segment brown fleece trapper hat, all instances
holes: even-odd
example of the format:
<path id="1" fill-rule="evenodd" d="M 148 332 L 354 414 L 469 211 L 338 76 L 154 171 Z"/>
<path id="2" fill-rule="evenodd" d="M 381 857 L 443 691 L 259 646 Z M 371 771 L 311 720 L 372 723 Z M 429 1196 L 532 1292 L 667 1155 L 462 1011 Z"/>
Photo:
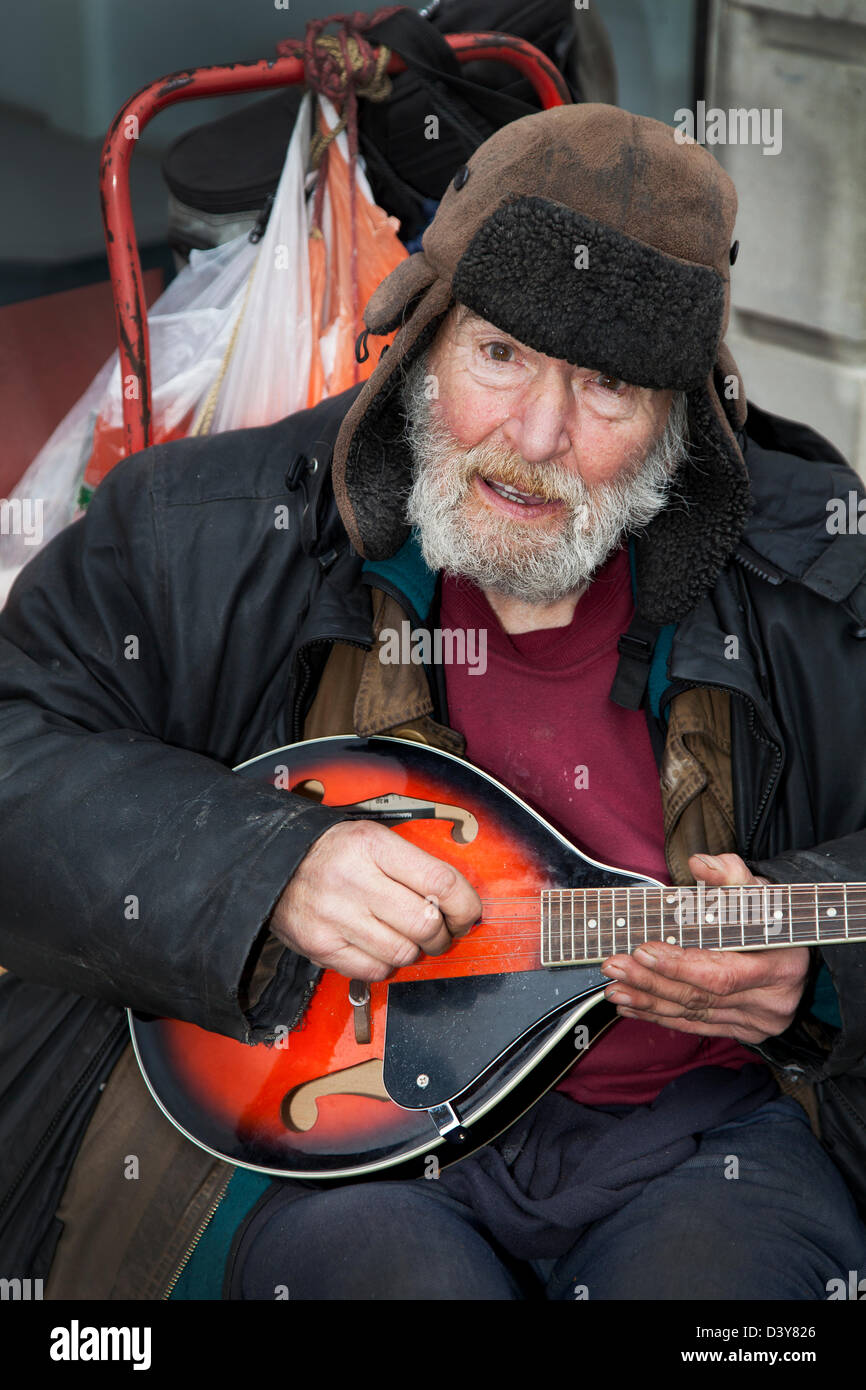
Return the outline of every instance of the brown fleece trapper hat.
<path id="1" fill-rule="evenodd" d="M 747 403 L 737 369 L 722 340 L 728 323 L 731 240 L 737 203 L 734 185 L 713 156 L 696 143 L 679 143 L 672 127 L 607 105 L 583 104 L 557 107 L 510 123 L 483 143 L 450 184 L 417 252 L 397 267 L 377 288 L 363 315 L 370 334 L 399 331 L 347 414 L 335 446 L 333 477 L 338 506 L 354 546 L 370 560 L 390 557 L 409 536 L 404 507 L 412 472 L 400 391 L 405 371 L 433 339 L 448 309 L 458 301 L 534 350 L 647 387 L 687 392 L 690 449 L 674 480 L 675 505 L 661 511 L 636 539 L 638 611 L 653 622 L 668 622 L 684 616 L 710 587 L 738 542 L 750 508 L 748 473 L 734 432 L 744 424 Z"/>

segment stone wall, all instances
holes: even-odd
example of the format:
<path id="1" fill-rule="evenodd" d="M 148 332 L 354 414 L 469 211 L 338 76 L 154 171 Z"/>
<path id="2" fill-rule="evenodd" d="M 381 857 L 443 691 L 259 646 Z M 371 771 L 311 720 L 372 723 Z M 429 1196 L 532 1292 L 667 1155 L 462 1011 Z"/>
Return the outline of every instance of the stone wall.
<path id="1" fill-rule="evenodd" d="M 725 166 L 737 185 L 740 206 L 736 234 L 741 244 L 732 279 L 733 311 L 728 341 L 742 371 L 748 394 L 767 409 L 811 424 L 834 443 L 866 479 L 866 0 L 714 0 L 710 20 L 707 109 L 759 108 L 781 114 L 781 148 L 765 154 L 762 144 L 706 143 Z"/>

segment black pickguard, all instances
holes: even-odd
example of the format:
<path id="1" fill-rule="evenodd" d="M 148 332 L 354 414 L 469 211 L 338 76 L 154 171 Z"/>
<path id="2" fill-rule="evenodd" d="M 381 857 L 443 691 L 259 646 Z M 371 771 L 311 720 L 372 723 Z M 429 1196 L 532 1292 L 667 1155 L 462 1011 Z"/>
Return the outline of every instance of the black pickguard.
<path id="1" fill-rule="evenodd" d="M 390 985 L 384 1067 L 384 1083 L 394 1102 L 407 1108 L 427 1109 L 458 1097 L 497 1059 L 510 1053 L 541 1021 L 559 1013 L 582 996 L 598 992 L 610 983 L 597 966 L 557 969 L 451 979 L 436 979 Z M 424 1086 L 417 1085 L 419 1075 L 429 1078 Z"/>

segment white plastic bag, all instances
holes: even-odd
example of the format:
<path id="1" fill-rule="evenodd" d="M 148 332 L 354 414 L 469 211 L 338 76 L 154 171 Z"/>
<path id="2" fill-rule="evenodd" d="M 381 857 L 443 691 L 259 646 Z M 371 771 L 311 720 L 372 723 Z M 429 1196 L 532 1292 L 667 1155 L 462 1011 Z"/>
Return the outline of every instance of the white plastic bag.
<path id="1" fill-rule="evenodd" d="M 301 102 L 264 237 L 259 244 L 259 252 L 247 300 L 208 429 L 209 433 L 270 423 L 306 406 L 312 347 L 312 326 L 307 242 L 308 234 L 305 183 L 310 144 L 312 96 L 308 91 Z"/>
<path id="2" fill-rule="evenodd" d="M 313 196 L 305 197 L 305 188 L 315 176 L 306 177 L 314 113 L 325 131 L 333 130 L 339 119 L 333 104 L 320 96 L 321 117 L 308 94 L 302 102 L 244 312 L 209 427 L 212 432 L 269 423 L 339 392 L 370 375 L 377 361 L 372 355 L 364 365 L 356 364 L 354 350 L 366 302 L 380 282 L 408 254 L 398 237 L 399 221 L 376 206 L 371 188 L 359 164 L 355 167 L 355 226 L 351 227 L 349 191 L 351 178 L 347 135 L 341 132 L 329 149 L 320 237 L 312 240 Z M 354 304 L 351 287 L 353 234 L 355 242 L 357 286 Z"/>
<path id="3" fill-rule="evenodd" d="M 149 311 L 153 408 L 157 439 L 171 437 L 197 409 L 219 373 L 238 316 L 257 249 L 245 235 L 209 251 L 192 251 L 191 259 Z M 6 524 L 0 534 L 0 606 L 4 603 L 18 570 L 79 513 L 80 494 L 87 470 L 91 486 L 122 453 L 122 397 L 118 355 L 116 351 L 100 370 L 88 389 L 62 420 L 5 501 Z M 18 518 L 31 523 L 27 528 L 14 524 Z"/>

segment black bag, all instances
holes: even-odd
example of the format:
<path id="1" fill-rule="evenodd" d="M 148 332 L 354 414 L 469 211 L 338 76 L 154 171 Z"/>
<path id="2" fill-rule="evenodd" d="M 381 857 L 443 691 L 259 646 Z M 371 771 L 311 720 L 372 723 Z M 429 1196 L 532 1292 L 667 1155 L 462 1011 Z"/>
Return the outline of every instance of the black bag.
<path id="1" fill-rule="evenodd" d="M 372 43 L 384 43 L 406 60 L 409 70 L 394 77 L 392 95 L 383 103 L 359 101 L 359 146 L 376 202 L 401 220 L 401 237 L 406 243 L 421 233 L 453 173 L 492 132 L 509 122 L 540 108 L 533 87 L 516 69 L 497 61 L 458 63 L 443 36 L 447 33 L 498 31 L 523 37 L 545 53 L 563 74 L 573 100 L 615 100 L 616 90 L 610 46 L 601 20 L 590 9 L 576 11 L 572 0 L 444 0 L 427 18 L 408 8 L 364 32 Z M 161 168 L 171 195 L 169 241 L 185 257 L 191 247 L 214 246 L 255 224 L 281 174 L 292 129 L 305 88 L 297 85 L 184 135 L 167 151 Z M 426 120 L 431 115 L 438 117 L 437 139 L 428 138 Z"/>

